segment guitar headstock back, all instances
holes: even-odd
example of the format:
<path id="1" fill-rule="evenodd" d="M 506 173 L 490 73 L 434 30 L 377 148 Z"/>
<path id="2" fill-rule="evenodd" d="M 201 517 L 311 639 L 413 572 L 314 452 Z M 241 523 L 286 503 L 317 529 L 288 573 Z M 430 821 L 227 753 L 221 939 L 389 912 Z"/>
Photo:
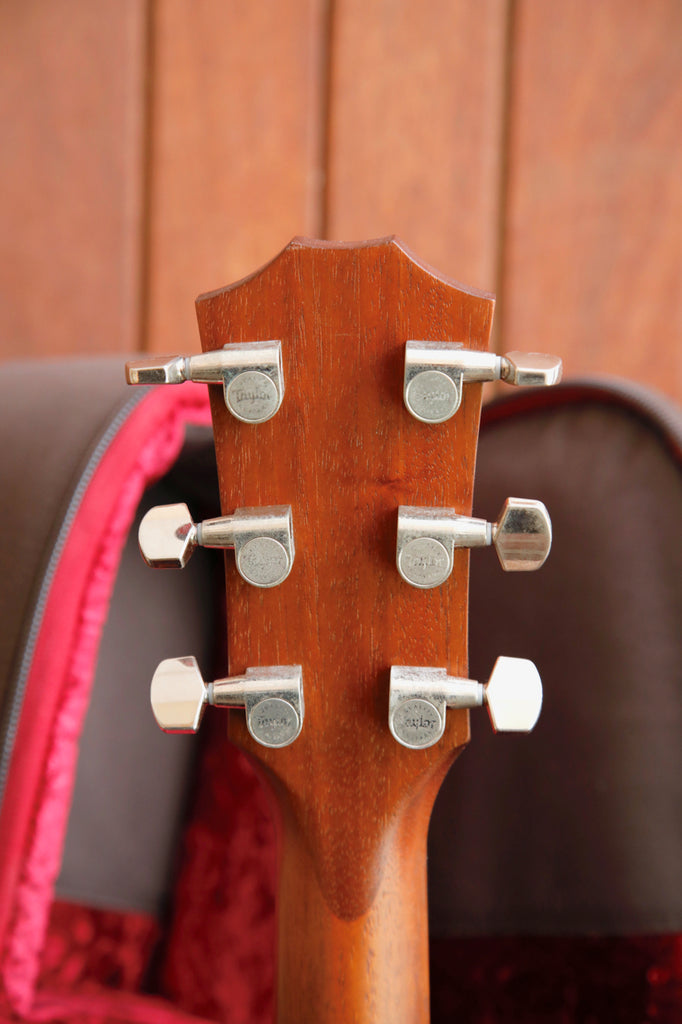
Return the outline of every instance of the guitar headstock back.
<path id="1" fill-rule="evenodd" d="M 261 746 L 248 734 L 243 716 L 230 715 L 229 736 L 259 762 L 275 789 L 283 813 L 295 817 L 311 853 L 325 896 L 341 918 L 357 917 L 371 902 L 378 880 L 382 843 L 397 815 L 412 805 L 415 825 L 426 824 L 441 778 L 468 738 L 468 711 L 449 711 L 442 741 L 425 749 L 407 749 L 395 741 L 387 723 L 390 668 L 395 665 L 435 665 L 458 677 L 467 673 L 468 550 L 455 549 L 451 576 L 444 586 L 420 590 L 405 583 L 395 567 L 398 506 L 447 507 L 467 516 L 471 511 L 481 395 L 481 385 L 466 386 L 457 415 L 435 426 L 410 416 L 403 400 L 406 341 L 413 339 L 456 342 L 481 353 L 488 349 L 494 299 L 451 282 L 415 260 L 397 240 L 390 238 L 356 246 L 296 239 L 268 265 L 244 281 L 196 300 L 203 352 L 216 351 L 228 343 L 281 340 L 284 392 L 279 411 L 264 423 L 243 423 L 228 412 L 220 388 L 210 389 L 223 514 L 238 507 L 291 506 L 296 555 L 291 571 L 282 585 L 265 589 L 249 586 L 227 560 L 227 630 L 230 673 L 242 674 L 250 666 L 301 665 L 306 719 L 296 742 L 279 750 Z"/>
<path id="2" fill-rule="evenodd" d="M 247 279 L 197 299 L 202 354 L 147 358 L 127 364 L 128 381 L 135 384 L 205 381 L 210 387 L 222 516 L 196 524 L 184 503 L 151 509 L 140 526 L 140 547 L 150 565 L 183 567 L 197 545 L 234 549 L 226 561 L 227 644 L 231 676 L 207 685 L 193 657 L 173 658 L 159 664 L 152 682 L 152 705 L 159 725 L 168 731 L 197 731 L 207 704 L 245 709 L 229 718 L 229 737 L 251 755 L 275 794 L 280 849 L 278 1021 L 282 1024 L 346 1024 L 426 1024 L 429 1016 L 425 854 L 429 816 L 441 779 L 469 737 L 468 708 L 486 703 L 497 731 L 529 731 L 541 710 L 542 686 L 532 662 L 500 656 L 485 686 L 467 678 L 468 548 L 494 544 L 504 571 L 539 569 L 551 548 L 551 523 L 542 501 L 507 497 L 494 524 L 470 517 L 483 380 L 542 387 L 560 380 L 561 360 L 541 354 L 488 352 L 494 298 L 448 281 L 416 260 L 392 237 L 358 245 L 294 239 L 272 262 Z"/>

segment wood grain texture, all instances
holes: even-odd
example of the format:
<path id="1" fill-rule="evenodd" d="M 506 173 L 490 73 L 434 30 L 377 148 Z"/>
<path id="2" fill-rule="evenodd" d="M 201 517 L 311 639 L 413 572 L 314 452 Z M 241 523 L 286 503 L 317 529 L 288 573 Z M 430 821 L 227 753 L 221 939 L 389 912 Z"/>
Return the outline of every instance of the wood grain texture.
<path id="1" fill-rule="evenodd" d="M 191 304 L 200 291 L 240 277 L 272 256 L 294 233 L 318 231 L 320 191 L 321 71 L 324 0 L 290 0 L 286 3 L 245 3 L 232 0 L 154 0 L 149 198 L 147 347 L 158 352 L 185 352 L 200 348 Z"/>
<path id="2" fill-rule="evenodd" d="M 242 715 L 230 715 L 230 736 L 256 758 L 276 795 L 281 845 L 279 924 L 279 1022 L 285 1024 L 348 1022 L 426 1024 L 428 1013 L 425 839 L 431 806 L 441 778 L 468 737 L 467 712 L 449 713 L 444 740 L 428 750 L 405 750 L 392 738 L 387 723 L 389 670 L 392 664 L 445 666 L 456 675 L 466 675 L 468 551 L 456 550 L 454 575 L 444 587 L 420 592 L 401 581 L 395 565 L 397 507 L 401 504 L 448 506 L 470 513 L 481 386 L 467 386 L 459 414 L 437 428 L 415 421 L 401 401 L 405 340 L 451 337 L 479 350 L 487 348 L 494 304 L 490 296 L 461 289 L 415 261 L 397 241 L 389 239 L 357 246 L 294 240 L 273 262 L 245 281 L 196 301 L 203 349 L 212 351 L 228 341 L 282 339 L 286 390 L 282 407 L 273 419 L 256 427 L 237 422 L 225 411 L 219 387 L 211 391 L 223 513 L 244 505 L 292 504 L 297 559 L 285 584 L 267 591 L 246 586 L 227 561 L 228 653 L 232 674 L 255 665 L 302 664 L 306 712 L 302 734 L 288 749 L 267 750 L 249 739 Z"/>
<path id="3" fill-rule="evenodd" d="M 422 4 L 401 0 L 368 4 L 362 0 L 339 0 L 334 4 L 328 131 L 327 235 L 331 238 L 368 238 L 396 232 L 433 265 L 447 273 L 486 288 L 494 287 L 498 257 L 498 213 L 501 177 L 507 0 L 438 0 Z"/>
<path id="4" fill-rule="evenodd" d="M 0 181 L 0 358 L 132 350 L 138 344 L 142 181 L 142 120 L 145 47 L 145 5 L 137 0 L 102 0 L 96 4 L 74 0 L 24 0 L 0 5 L 0 119 L 3 129 Z"/>
<path id="5" fill-rule="evenodd" d="M 677 0 L 611 0 L 558 3 L 518 0 L 514 33 L 506 241 L 500 296 L 501 332 L 506 347 L 555 351 L 563 357 L 566 373 L 605 372 L 632 377 L 682 399 L 682 7 Z"/>

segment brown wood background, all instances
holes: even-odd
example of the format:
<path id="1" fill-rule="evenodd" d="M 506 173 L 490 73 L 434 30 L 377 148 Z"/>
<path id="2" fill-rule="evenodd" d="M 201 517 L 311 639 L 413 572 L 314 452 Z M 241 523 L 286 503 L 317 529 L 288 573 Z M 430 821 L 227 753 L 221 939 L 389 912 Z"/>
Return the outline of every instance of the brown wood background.
<path id="1" fill-rule="evenodd" d="M 420 257 L 466 283 L 498 292 L 497 347 L 546 349 L 563 355 L 568 373 L 612 372 L 640 379 L 682 399 L 682 2 L 678 0 L 261 0 L 6 0 L 0 4 L 0 356 L 7 358 L 121 351 L 199 351 L 193 301 L 198 293 L 236 280 L 273 256 L 295 234 L 357 240 L 396 232 Z"/>

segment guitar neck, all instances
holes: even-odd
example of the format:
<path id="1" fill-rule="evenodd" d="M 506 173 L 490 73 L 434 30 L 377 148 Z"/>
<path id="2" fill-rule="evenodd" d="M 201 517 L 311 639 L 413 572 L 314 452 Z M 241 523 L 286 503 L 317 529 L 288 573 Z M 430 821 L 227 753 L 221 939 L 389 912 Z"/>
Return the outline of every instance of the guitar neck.
<path id="1" fill-rule="evenodd" d="M 286 815 L 281 827 L 281 854 L 278 917 L 278 1020 L 281 1024 L 314 1021 L 324 1024 L 395 1022 L 399 1024 L 429 1024 L 427 891 L 426 887 L 426 835 L 431 803 L 438 787 L 435 779 L 430 790 L 395 816 L 393 826 L 375 852 L 372 869 L 378 883 L 369 905 L 363 912 L 330 906 L 328 894 L 323 890 L 304 836 L 293 817 Z M 347 831 L 352 831 L 355 823 L 346 820 Z"/>

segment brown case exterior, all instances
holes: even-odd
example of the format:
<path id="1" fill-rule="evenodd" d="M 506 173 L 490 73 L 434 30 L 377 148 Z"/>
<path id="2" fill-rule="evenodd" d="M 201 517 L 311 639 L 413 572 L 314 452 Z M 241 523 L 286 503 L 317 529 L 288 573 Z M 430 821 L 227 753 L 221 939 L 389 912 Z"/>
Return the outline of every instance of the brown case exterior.
<path id="1" fill-rule="evenodd" d="M 492 736 L 485 716 L 472 716 L 473 740 L 441 790 L 432 821 L 429 852 L 430 917 L 433 950 L 461 936 L 674 934 L 682 930 L 682 705 L 680 701 L 682 650 L 682 548 L 678 540 L 682 508 L 682 428 L 678 412 L 658 398 L 621 381 L 584 381 L 495 403 L 484 411 L 473 512 L 492 519 L 507 495 L 542 498 L 554 524 L 554 550 L 542 572 L 522 577 L 502 574 L 492 551 L 473 553 L 471 564 L 471 677 L 484 679 L 499 653 L 533 658 L 543 675 L 546 705 L 533 737 Z M 121 678 L 122 633 L 138 619 L 137 651 L 152 627 L 158 649 L 212 584 L 204 569 L 150 618 L 140 612 L 150 604 L 131 536 L 123 557 L 97 667 L 96 694 L 86 723 L 59 891 L 63 897 L 154 912 L 172 899 L 169 869 L 183 813 L 190 756 L 187 746 L 142 729 L 128 750 L 126 773 L 112 772 L 107 762 L 120 722 L 148 716 L 146 691 L 110 685 Z M 118 360 L 2 368 L 5 402 L 0 413 L 3 522 L 32 525 L 0 536 L 0 657 L 2 665 L 3 748 L 8 765 L 22 704 L 21 667 L 35 640 L 36 609 L 64 519 L 102 438 L 115 435 L 142 397 L 125 390 Z M 94 841 L 93 801 L 78 795 L 83 778 L 108 780 L 111 806 L 125 816 L 125 791 L 117 802 L 116 785 L 145 775 L 151 741 L 164 763 L 163 825 L 152 844 L 147 830 L 121 825 L 123 852 L 111 848 L 92 873 L 82 849 Z M 210 515 L 215 481 L 210 438 L 200 433 L 189 437 L 177 466 L 146 498 L 146 503 L 192 498 L 199 514 Z M 212 648 L 204 627 L 209 614 L 195 616 L 185 641 Z M 155 869 L 131 879 L 121 865 L 145 863 Z"/>

